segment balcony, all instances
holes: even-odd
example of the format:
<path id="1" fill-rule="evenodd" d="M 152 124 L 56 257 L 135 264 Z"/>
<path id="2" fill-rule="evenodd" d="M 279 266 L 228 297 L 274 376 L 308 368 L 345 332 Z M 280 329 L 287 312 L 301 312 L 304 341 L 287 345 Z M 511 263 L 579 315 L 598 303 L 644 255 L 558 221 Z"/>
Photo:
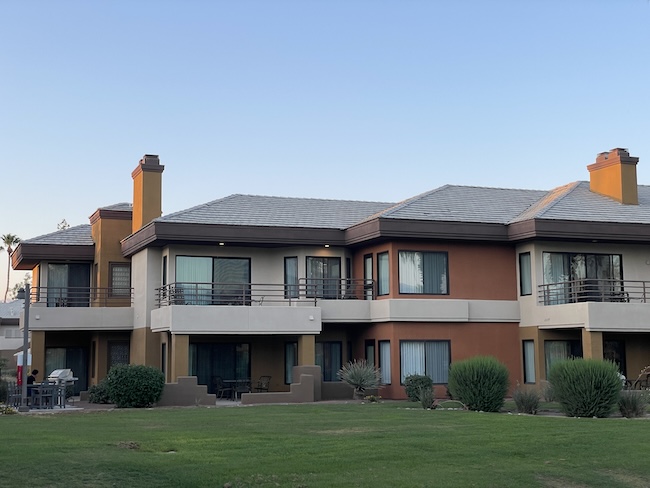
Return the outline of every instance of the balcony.
<path id="1" fill-rule="evenodd" d="M 156 290 L 156 302 L 158 307 L 173 305 L 231 306 L 294 306 L 299 303 L 305 305 L 317 306 L 318 300 L 352 300 L 375 299 L 374 282 L 370 280 L 344 279 L 301 279 L 295 284 L 270 284 L 248 283 L 237 284 L 229 283 L 174 283 L 168 284 Z"/>
<path id="2" fill-rule="evenodd" d="M 650 282 L 644 281 L 600 279 L 586 279 L 569 281 L 540 285 L 538 289 L 538 304 L 543 305 L 553 305 L 588 302 L 631 303 L 648 303 L 650 291 Z"/>
<path id="3" fill-rule="evenodd" d="M 644 281 L 598 279 L 568 281 L 542 285 L 538 287 L 537 306 L 522 309 L 522 322 L 537 325 L 543 329 L 584 328 L 591 331 L 614 332 L 649 332 L 648 314 L 650 310 L 650 282 Z"/>
<path id="4" fill-rule="evenodd" d="M 51 307 L 132 307 L 133 291 L 131 288 L 108 288 L 86 287 L 31 287 L 30 299 L 32 304 Z"/>
<path id="5" fill-rule="evenodd" d="M 133 309 L 132 305 L 133 293 L 132 289 L 124 289 L 85 287 L 32 287 L 30 295 L 30 329 L 47 331 L 62 330 L 133 330 Z"/>
<path id="6" fill-rule="evenodd" d="M 337 279 L 303 279 L 292 285 L 248 283 L 239 284 L 223 283 L 172 283 L 158 289 L 156 300 L 159 307 L 151 312 L 151 326 L 153 331 L 168 331 L 179 334 L 317 334 L 321 332 L 325 303 L 352 310 L 359 306 L 364 309 L 363 314 L 368 317 L 367 306 L 369 302 L 363 298 L 373 298 L 374 283 L 367 280 Z"/>

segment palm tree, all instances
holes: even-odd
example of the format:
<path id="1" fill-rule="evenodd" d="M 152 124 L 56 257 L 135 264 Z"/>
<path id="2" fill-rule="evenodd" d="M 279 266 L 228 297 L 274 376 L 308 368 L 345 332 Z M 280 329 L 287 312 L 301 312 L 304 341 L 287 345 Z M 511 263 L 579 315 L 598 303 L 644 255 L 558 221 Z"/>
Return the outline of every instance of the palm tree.
<path id="1" fill-rule="evenodd" d="M 0 241 L 5 245 L 8 253 L 8 264 L 6 284 L 6 288 L 4 300 L 6 303 L 9 289 L 9 285 L 11 265 L 11 255 L 13 251 L 12 246 L 16 245 L 20 242 L 20 238 L 12 234 L 6 234 L 0 237 Z"/>

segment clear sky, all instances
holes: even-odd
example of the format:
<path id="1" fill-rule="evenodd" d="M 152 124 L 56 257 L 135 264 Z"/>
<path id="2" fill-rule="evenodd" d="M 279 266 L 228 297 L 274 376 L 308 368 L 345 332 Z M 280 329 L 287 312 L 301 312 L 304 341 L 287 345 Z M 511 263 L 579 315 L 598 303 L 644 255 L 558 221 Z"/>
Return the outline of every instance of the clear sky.
<path id="1" fill-rule="evenodd" d="M 25 239 L 52 232 L 64 217 L 71 225 L 83 224 L 98 207 L 132 200 L 131 173 L 144 153 L 159 154 L 165 169 L 163 176 L 163 213 L 169 213 L 235 193 L 382 201 L 398 201 L 446 184 L 545 189 L 588 178 L 587 167 L 599 152 L 623 146 L 640 159 L 638 170 L 640 184 L 650 184 L 650 0 L 426 1 L 392 0 L 217 1 L 112 0 L 107 2 L 33 0 L 0 2 L 0 166 L 2 178 L 0 234 L 11 233 Z M 0 297 L 4 296 L 7 256 L 0 253 Z M 23 278 L 24 272 L 12 271 L 12 281 Z"/>

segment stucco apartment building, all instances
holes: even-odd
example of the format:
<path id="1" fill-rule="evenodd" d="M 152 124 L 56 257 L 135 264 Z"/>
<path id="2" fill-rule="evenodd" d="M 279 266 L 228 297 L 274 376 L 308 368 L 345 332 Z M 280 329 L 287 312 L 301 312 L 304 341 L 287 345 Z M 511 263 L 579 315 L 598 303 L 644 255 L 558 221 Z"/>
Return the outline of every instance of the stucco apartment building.
<path id="1" fill-rule="evenodd" d="M 398 203 L 235 195 L 163 216 L 161 196 L 163 169 L 158 156 L 145 155 L 133 172 L 133 202 L 97 209 L 87 224 L 22 241 L 12 256 L 13 268 L 33 271 L 30 322 L 33 367 L 45 371 L 68 366 L 79 379 L 76 390 L 83 390 L 103 379 L 112 365 L 123 363 L 146 364 L 161 368 L 169 383 L 189 374 L 214 392 L 216 378 L 272 376 L 270 391 L 289 391 L 294 365 L 320 365 L 324 398 L 337 396 L 337 370 L 350 359 L 366 359 L 381 368 L 383 398 L 404 398 L 403 379 L 413 373 L 430 375 L 440 396 L 444 396 L 450 363 L 476 355 L 494 355 L 508 367 L 512 383 L 539 385 L 553 361 L 572 356 L 613 359 L 627 377 L 634 377 L 650 360 L 650 187 L 636 184 L 637 159 L 620 147 L 598 155 L 588 169 L 588 179 L 545 191 L 447 185 Z"/>

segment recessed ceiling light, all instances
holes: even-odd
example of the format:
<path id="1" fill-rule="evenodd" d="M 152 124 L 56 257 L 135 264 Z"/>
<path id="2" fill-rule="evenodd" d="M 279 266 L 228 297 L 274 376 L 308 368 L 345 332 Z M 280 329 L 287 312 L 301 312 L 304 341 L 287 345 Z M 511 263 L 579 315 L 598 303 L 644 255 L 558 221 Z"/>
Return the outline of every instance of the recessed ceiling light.
<path id="1" fill-rule="evenodd" d="M 329 244 L 325 244 L 324 246 L 325 248 L 329 248 L 331 246 Z"/>
<path id="2" fill-rule="evenodd" d="M 226 244 L 223 242 L 219 242 L 218 246 L 219 244 L 219 246 L 223 246 Z"/>

